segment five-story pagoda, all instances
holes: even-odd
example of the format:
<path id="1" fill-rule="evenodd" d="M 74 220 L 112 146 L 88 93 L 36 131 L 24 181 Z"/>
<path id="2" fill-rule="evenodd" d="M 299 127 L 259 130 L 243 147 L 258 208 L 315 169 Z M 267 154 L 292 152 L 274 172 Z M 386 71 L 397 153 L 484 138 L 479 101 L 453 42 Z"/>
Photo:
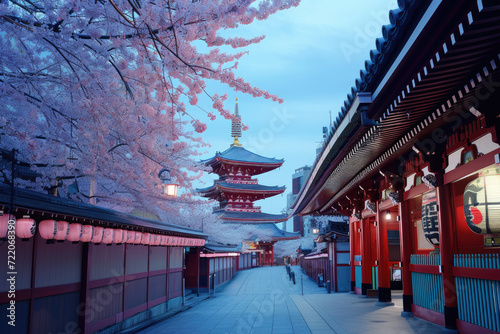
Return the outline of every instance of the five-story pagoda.
<path id="1" fill-rule="evenodd" d="M 275 214 L 263 213 L 258 206 L 253 205 L 255 201 L 281 194 L 285 191 L 285 186 L 268 186 L 260 185 L 254 176 L 271 171 L 281 166 L 285 160 L 264 157 L 249 151 L 242 147 L 238 140 L 241 136 L 241 119 L 238 109 L 238 102 L 236 102 L 235 113 L 232 123 L 231 135 L 234 139 L 233 143 L 230 148 L 222 152 L 218 152 L 211 158 L 200 162 L 212 168 L 212 172 L 219 175 L 219 179 L 215 181 L 213 185 L 207 188 L 197 190 L 201 196 L 211 198 L 219 201 L 219 207 L 213 211 L 219 216 L 223 223 L 238 224 L 257 224 L 253 238 L 244 241 L 246 248 L 260 253 L 260 264 L 267 265 L 273 263 L 273 246 L 276 241 L 300 238 L 298 234 L 286 232 L 279 229 L 275 224 L 287 220 L 287 214 Z"/>

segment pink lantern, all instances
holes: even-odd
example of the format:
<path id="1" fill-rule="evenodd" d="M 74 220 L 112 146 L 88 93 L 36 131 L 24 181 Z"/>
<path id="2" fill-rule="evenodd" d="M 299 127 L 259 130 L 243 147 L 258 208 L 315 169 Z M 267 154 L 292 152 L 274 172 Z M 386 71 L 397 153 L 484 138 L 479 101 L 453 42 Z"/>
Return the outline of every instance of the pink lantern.
<path id="1" fill-rule="evenodd" d="M 12 215 L 6 214 L 0 211 L 0 238 L 6 238 L 7 236 L 8 230 L 9 218 L 15 221 L 15 217 Z"/>
<path id="2" fill-rule="evenodd" d="M 42 238 L 47 240 L 54 239 L 57 233 L 57 221 L 53 220 L 44 220 L 39 223 L 39 233 Z"/>
<path id="3" fill-rule="evenodd" d="M 142 232 L 135 232 L 135 235 L 134 244 L 140 244 L 142 240 Z"/>
<path id="4" fill-rule="evenodd" d="M 152 234 L 152 245 L 157 246 L 159 246 L 161 243 L 161 236 L 157 234 Z"/>
<path id="5" fill-rule="evenodd" d="M 83 228 L 81 224 L 77 223 L 72 223 L 71 225 L 70 223 L 69 231 L 68 235 L 66 239 L 69 241 L 73 242 L 77 242 L 80 241 L 83 235 Z"/>
<path id="6" fill-rule="evenodd" d="M 165 246 L 166 246 L 167 240 L 167 236 L 163 235 L 162 235 L 160 237 L 160 245 Z"/>
<path id="7" fill-rule="evenodd" d="M 94 226 L 94 229 L 92 237 L 91 242 L 96 243 L 100 243 L 102 242 L 104 229 L 105 228 L 101 227 Z"/>
<path id="8" fill-rule="evenodd" d="M 57 221 L 56 224 L 57 232 L 54 238 L 54 239 L 59 240 L 66 240 L 67 236 L 69 232 L 70 225 L 68 222 L 64 221 Z"/>
<path id="9" fill-rule="evenodd" d="M 127 238 L 126 231 L 125 231 L 121 229 L 115 229 L 114 232 L 114 238 L 113 242 L 117 244 L 120 244 L 126 242 Z"/>
<path id="10" fill-rule="evenodd" d="M 110 228 L 104 228 L 103 230 L 102 243 L 109 244 L 113 243 L 114 237 L 114 229 Z"/>
<path id="11" fill-rule="evenodd" d="M 16 236 L 20 238 L 25 239 L 31 238 L 35 234 L 36 228 L 36 224 L 34 220 L 30 218 L 22 218 L 17 220 L 15 228 L 16 234 Z"/>
<path id="12" fill-rule="evenodd" d="M 133 231 L 127 231 L 127 238 L 126 242 L 129 244 L 133 244 L 135 241 L 135 232 Z"/>
<path id="13" fill-rule="evenodd" d="M 146 232 L 142 234 L 142 238 L 141 243 L 144 245 L 149 245 L 151 241 L 151 234 Z"/>
<path id="14" fill-rule="evenodd" d="M 80 240 L 80 241 L 85 242 L 90 242 L 92 239 L 94 232 L 94 226 L 90 225 L 83 225 L 82 228 L 82 236 Z"/>

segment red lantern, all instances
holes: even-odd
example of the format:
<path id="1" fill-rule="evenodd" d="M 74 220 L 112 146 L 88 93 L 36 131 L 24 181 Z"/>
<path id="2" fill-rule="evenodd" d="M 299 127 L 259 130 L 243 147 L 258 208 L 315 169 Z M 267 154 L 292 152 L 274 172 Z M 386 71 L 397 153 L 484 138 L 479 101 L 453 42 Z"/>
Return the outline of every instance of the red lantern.
<path id="1" fill-rule="evenodd" d="M 54 239 L 59 240 L 66 240 L 67 236 L 69 232 L 70 225 L 68 222 L 64 221 L 58 221 L 56 222 L 57 226 L 57 232 Z"/>
<path id="2" fill-rule="evenodd" d="M 127 238 L 126 242 L 129 244 L 133 244 L 135 241 L 135 232 L 133 231 L 127 231 Z"/>
<path id="3" fill-rule="evenodd" d="M 0 238 L 7 238 L 9 220 L 14 220 L 15 223 L 15 218 L 13 215 L 5 214 L 1 211 L 0 212 Z"/>
<path id="4" fill-rule="evenodd" d="M 110 228 L 104 228 L 103 231 L 102 243 L 109 244 L 113 243 L 114 237 L 114 229 Z"/>
<path id="5" fill-rule="evenodd" d="M 115 229 L 114 232 L 114 238 L 113 242 L 119 244 L 126 242 L 127 238 L 126 231 L 121 229 Z"/>
<path id="6" fill-rule="evenodd" d="M 90 225 L 83 225 L 82 228 L 82 235 L 80 241 L 85 242 L 90 242 L 92 239 L 94 232 L 94 226 Z"/>
<path id="7" fill-rule="evenodd" d="M 70 223 L 69 232 L 67 238 L 68 241 L 75 242 L 80 241 L 83 235 L 83 229 L 81 224 L 77 223 L 72 223 L 71 225 Z"/>
<path id="8" fill-rule="evenodd" d="M 144 245 L 149 245 L 151 241 L 151 234 L 146 232 L 142 234 L 142 238 L 141 243 Z"/>
<path id="9" fill-rule="evenodd" d="M 140 244 L 142 240 L 142 232 L 135 232 L 135 235 L 134 244 Z"/>
<path id="10" fill-rule="evenodd" d="M 15 228 L 16 234 L 16 236 L 20 238 L 25 239 L 31 238 L 35 234 L 36 228 L 36 224 L 34 220 L 30 218 L 22 218 L 17 220 Z"/>
<path id="11" fill-rule="evenodd" d="M 91 242 L 96 243 L 100 243 L 102 242 L 104 229 L 105 228 L 101 227 L 94 226 L 94 229 L 92 237 Z"/>

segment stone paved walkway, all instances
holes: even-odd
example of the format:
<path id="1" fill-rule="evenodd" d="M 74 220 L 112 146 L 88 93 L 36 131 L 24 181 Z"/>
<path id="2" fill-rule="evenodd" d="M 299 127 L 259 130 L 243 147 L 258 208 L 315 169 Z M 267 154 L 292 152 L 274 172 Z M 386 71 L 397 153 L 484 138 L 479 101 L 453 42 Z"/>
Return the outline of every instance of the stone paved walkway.
<path id="1" fill-rule="evenodd" d="M 146 328 L 138 333 L 170 333 L 217 334 L 230 333 L 241 334 L 252 333 L 259 334 L 318 333 L 441 333 L 441 327 L 416 319 L 404 319 L 399 315 L 402 309 L 400 298 L 394 293 L 395 306 L 383 307 L 375 306 L 377 299 L 369 299 L 347 293 L 337 293 L 327 294 L 326 288 L 320 288 L 297 267 L 292 267 L 296 274 L 296 285 L 289 280 L 284 267 L 262 267 L 239 272 L 234 279 L 216 292 L 216 297 L 205 300 L 192 308 L 173 317 Z M 304 295 L 302 295 L 301 275 L 303 275 L 303 285 Z"/>

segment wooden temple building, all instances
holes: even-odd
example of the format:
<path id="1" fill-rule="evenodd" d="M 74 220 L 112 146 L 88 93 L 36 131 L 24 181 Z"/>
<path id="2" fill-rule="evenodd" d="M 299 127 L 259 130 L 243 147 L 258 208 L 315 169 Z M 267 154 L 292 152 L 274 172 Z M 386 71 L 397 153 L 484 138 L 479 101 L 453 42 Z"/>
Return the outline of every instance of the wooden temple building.
<path id="1" fill-rule="evenodd" d="M 264 157 L 247 150 L 238 142 L 241 135 L 241 119 L 238 108 L 238 102 L 236 102 L 235 113 L 232 123 L 231 135 L 235 138 L 230 148 L 222 152 L 218 152 L 212 157 L 200 162 L 212 168 L 212 172 L 219 176 L 212 186 L 197 190 L 201 196 L 219 201 L 219 206 L 214 209 L 214 214 L 218 215 L 223 224 L 240 224 L 253 225 L 255 232 L 253 236 L 243 242 L 242 252 L 259 252 L 259 256 L 252 265 L 273 265 L 273 244 L 280 240 L 299 239 L 299 234 L 282 231 L 275 224 L 287 220 L 288 216 L 284 214 L 275 214 L 263 213 L 259 207 L 254 205 L 255 201 L 281 194 L 285 191 L 285 186 L 262 186 L 254 176 L 271 171 L 281 166 L 285 160 Z"/>
<path id="2" fill-rule="evenodd" d="M 293 207 L 294 213 L 300 215 L 341 213 L 349 216 L 351 288 L 353 293 L 364 295 L 375 293 L 381 306 L 392 305 L 392 288 L 401 279 L 403 291 L 403 316 L 415 316 L 462 333 L 494 333 L 500 331 L 500 117 L 500 5 L 498 1 L 472 0 L 400 0 L 398 8 L 389 12 L 390 24 L 382 26 L 382 36 L 375 41 L 376 49 L 372 50 L 335 121 L 309 178 Z"/>

